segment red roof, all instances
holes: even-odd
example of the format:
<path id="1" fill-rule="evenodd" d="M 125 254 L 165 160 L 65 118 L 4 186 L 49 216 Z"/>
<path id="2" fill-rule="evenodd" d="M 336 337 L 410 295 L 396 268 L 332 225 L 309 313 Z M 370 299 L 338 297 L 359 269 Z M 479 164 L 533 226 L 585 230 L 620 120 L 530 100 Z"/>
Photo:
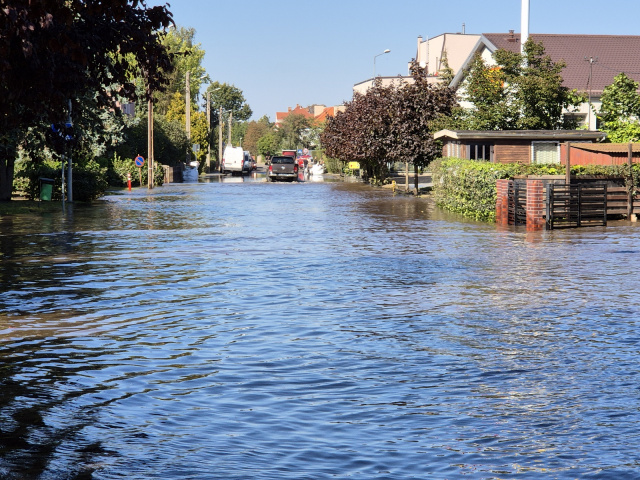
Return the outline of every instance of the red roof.
<path id="1" fill-rule="evenodd" d="M 591 92 L 597 94 L 601 93 L 604 87 L 613 83 L 614 77 L 623 72 L 636 81 L 640 83 L 640 36 L 616 35 L 544 34 L 530 34 L 530 38 L 537 42 L 542 42 L 546 53 L 556 62 L 562 60 L 567 64 L 566 68 L 562 72 L 565 87 L 585 92 L 589 89 L 590 58 L 597 59 L 592 65 L 592 73 Z M 520 50 L 520 33 L 484 33 L 484 37 L 499 49 L 501 48 L 516 52 Z"/>

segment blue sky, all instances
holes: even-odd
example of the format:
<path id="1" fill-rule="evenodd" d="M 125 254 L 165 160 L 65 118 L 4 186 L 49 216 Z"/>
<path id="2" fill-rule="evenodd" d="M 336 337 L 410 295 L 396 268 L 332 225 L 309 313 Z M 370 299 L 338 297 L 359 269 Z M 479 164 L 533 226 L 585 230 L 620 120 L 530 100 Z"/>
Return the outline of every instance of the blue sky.
<path id="1" fill-rule="evenodd" d="M 392 52 L 376 58 L 376 74 L 385 76 L 406 75 L 408 62 L 416 55 L 417 36 L 431 37 L 444 33 L 460 32 L 464 22 L 466 33 L 520 32 L 520 0 L 397 0 L 393 2 L 378 0 L 323 0 L 315 2 L 304 0 L 226 0 L 146 0 L 149 6 L 169 3 L 176 25 L 196 29 L 195 41 L 206 51 L 203 65 L 212 80 L 233 84 L 242 90 L 257 119 L 265 114 L 274 122 L 276 111 L 286 111 L 288 106 L 317 104 L 336 105 L 351 99 L 353 85 L 372 77 L 374 56 L 388 49 Z M 640 2 L 636 0 L 530 0 L 530 33 L 563 33 L 640 35 Z"/>

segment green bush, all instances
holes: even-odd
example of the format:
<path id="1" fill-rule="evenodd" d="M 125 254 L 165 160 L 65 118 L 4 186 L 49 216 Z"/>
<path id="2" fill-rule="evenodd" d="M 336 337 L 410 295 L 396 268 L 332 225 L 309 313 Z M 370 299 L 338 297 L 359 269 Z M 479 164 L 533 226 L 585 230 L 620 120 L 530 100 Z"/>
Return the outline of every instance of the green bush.
<path id="1" fill-rule="evenodd" d="M 109 182 L 112 186 L 123 187 L 127 186 L 127 174 L 131 174 L 132 186 L 140 186 L 140 174 L 142 174 L 142 185 L 148 185 L 148 166 L 145 158 L 145 164 L 141 169 L 135 165 L 135 159 L 125 159 L 115 154 L 110 161 L 108 178 Z M 164 179 L 164 170 L 156 163 L 156 167 L 154 171 L 154 175 L 155 185 L 162 186 Z"/>
<path id="2" fill-rule="evenodd" d="M 14 177 L 14 191 L 26 197 L 31 200 L 40 198 L 40 178 L 48 178 L 53 180 L 52 200 L 62 200 L 62 195 L 61 162 L 48 159 L 38 162 L 28 160 L 17 162 Z M 92 160 L 82 164 L 73 163 L 72 174 L 73 187 L 72 192 L 74 201 L 88 202 L 102 196 L 108 187 L 106 176 L 107 168 L 100 165 L 97 161 Z M 68 174 L 65 165 L 65 181 Z"/>
<path id="3" fill-rule="evenodd" d="M 564 175 L 565 167 L 561 165 L 513 164 L 506 164 L 482 162 L 455 158 L 442 158 L 431 163 L 431 167 L 433 183 L 433 196 L 437 205 L 448 210 L 482 221 L 495 221 L 496 197 L 496 180 L 501 179 L 510 179 L 520 175 Z M 634 164 L 633 186 L 627 165 L 601 166 L 603 165 L 571 166 L 571 174 L 578 176 L 599 176 L 623 178 L 628 188 L 634 189 L 638 188 L 640 173 L 640 165 Z"/>

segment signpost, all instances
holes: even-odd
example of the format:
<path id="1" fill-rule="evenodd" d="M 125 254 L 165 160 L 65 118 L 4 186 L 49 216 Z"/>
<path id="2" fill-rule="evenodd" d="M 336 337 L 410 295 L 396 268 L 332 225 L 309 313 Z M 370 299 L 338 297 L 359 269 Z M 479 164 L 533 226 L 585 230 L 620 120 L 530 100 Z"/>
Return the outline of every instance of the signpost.
<path id="1" fill-rule="evenodd" d="M 141 176 L 142 167 L 144 164 L 144 159 L 142 156 L 138 155 L 135 159 L 135 164 L 139 169 L 140 186 L 142 186 L 142 174 Z"/>

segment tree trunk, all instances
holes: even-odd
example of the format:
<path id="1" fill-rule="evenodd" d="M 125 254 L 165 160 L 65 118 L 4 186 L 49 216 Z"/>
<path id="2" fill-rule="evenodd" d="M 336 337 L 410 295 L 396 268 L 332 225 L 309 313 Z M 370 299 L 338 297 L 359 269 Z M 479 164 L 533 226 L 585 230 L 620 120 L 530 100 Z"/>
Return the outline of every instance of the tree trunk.
<path id="1" fill-rule="evenodd" d="M 10 201 L 11 199 L 13 188 L 14 162 L 14 157 L 8 158 L 6 156 L 0 156 L 0 201 Z"/>
<path id="2" fill-rule="evenodd" d="M 409 173 L 408 168 L 409 170 L 409 165 L 408 160 L 405 160 L 405 192 L 408 193 L 409 191 Z"/>
<path id="3" fill-rule="evenodd" d="M 414 162 L 414 182 L 416 194 L 418 193 L 419 183 L 419 169 L 418 164 Z"/>

